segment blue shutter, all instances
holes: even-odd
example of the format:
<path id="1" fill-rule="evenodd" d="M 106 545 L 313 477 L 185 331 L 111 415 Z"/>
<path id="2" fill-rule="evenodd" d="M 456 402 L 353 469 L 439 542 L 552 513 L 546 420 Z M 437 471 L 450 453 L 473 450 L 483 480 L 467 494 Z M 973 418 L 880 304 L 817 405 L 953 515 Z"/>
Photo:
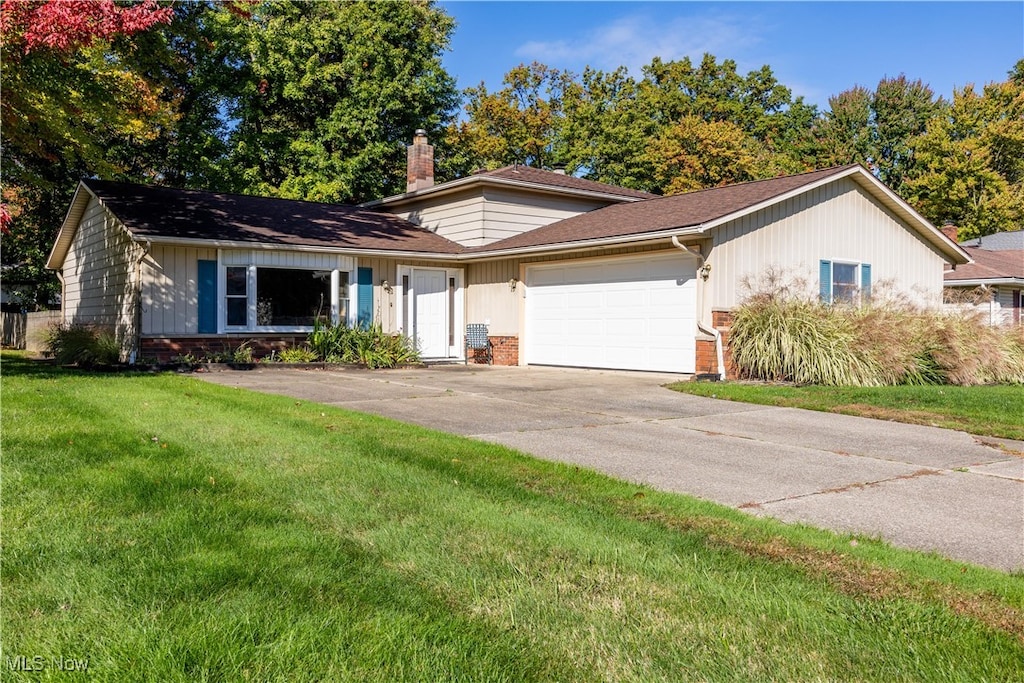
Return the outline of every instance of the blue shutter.
<path id="1" fill-rule="evenodd" d="M 867 263 L 861 263 L 861 303 L 869 303 L 871 296 L 871 265 Z"/>
<path id="2" fill-rule="evenodd" d="M 820 289 L 820 298 L 823 303 L 832 303 L 832 265 L 831 261 L 825 260 L 821 260 L 819 269 Z"/>
<path id="3" fill-rule="evenodd" d="M 357 268 L 357 295 L 358 301 L 357 320 L 357 324 L 362 327 L 366 327 L 370 326 L 373 320 L 373 291 L 372 268 Z"/>
<path id="4" fill-rule="evenodd" d="M 217 260 L 199 260 L 197 272 L 198 325 L 198 334 L 217 333 Z"/>

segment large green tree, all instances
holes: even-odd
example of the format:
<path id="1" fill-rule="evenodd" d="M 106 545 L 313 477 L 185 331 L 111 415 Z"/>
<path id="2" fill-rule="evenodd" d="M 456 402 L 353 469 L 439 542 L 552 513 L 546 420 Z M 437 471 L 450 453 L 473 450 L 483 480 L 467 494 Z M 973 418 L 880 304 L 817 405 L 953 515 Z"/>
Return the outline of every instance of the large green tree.
<path id="1" fill-rule="evenodd" d="M 1018 76 L 1024 71 L 1024 59 L 1011 72 L 1008 81 L 988 84 L 978 93 L 972 84 L 956 91 L 951 106 L 928 121 L 925 131 L 908 142 L 915 149 L 915 166 L 908 171 L 904 187 L 906 198 L 933 222 L 953 221 L 959 228 L 959 238 L 964 239 L 1024 227 L 1024 80 Z"/>
<path id="2" fill-rule="evenodd" d="M 248 23 L 228 23 L 222 32 L 232 87 L 227 100 L 228 130 L 220 186 L 237 191 L 329 202 L 360 202 L 405 189 L 405 147 L 418 127 L 437 134 L 451 119 L 459 101 L 454 82 L 439 61 L 454 27 L 453 20 L 431 2 L 301 2 L 286 0 L 259 4 Z"/>
<path id="3" fill-rule="evenodd" d="M 947 104 L 920 80 L 911 80 L 902 74 L 895 78 L 883 78 L 872 91 L 858 85 L 829 99 L 830 109 L 813 125 L 816 148 L 814 165 L 821 167 L 850 163 L 861 163 L 873 171 L 878 178 L 899 194 L 904 192 L 904 178 L 913 171 L 916 163 L 913 139 L 924 132 L 930 120 L 941 115 Z"/>
<path id="4" fill-rule="evenodd" d="M 466 149 L 471 165 L 494 166 L 514 161 L 539 166 L 563 163 L 573 172 L 595 180 L 657 192 L 673 191 L 802 170 L 809 166 L 810 130 L 817 111 L 779 83 L 768 66 L 742 76 L 731 59 L 720 62 L 708 53 L 697 66 L 687 59 L 666 62 L 656 57 L 644 70 L 641 80 L 631 77 L 623 67 L 607 73 L 587 68 L 581 78 L 538 64 L 517 67 L 506 76 L 504 89 L 492 94 L 482 87 L 468 90 L 467 119 L 456 130 L 455 140 Z M 705 154 L 716 157 L 699 160 Z"/>

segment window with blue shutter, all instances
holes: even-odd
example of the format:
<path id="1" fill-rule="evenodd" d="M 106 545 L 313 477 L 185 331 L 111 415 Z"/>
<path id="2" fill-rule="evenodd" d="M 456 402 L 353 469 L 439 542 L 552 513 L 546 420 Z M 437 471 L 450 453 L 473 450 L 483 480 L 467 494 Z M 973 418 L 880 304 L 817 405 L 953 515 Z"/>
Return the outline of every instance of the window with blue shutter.
<path id="1" fill-rule="evenodd" d="M 829 304 L 835 303 L 860 304 L 866 304 L 871 298 L 872 273 L 871 264 L 845 261 L 821 260 L 819 264 L 819 295 L 821 302 Z"/>
<path id="2" fill-rule="evenodd" d="M 198 334 L 217 333 L 217 260 L 199 260 L 197 272 L 198 325 Z"/>

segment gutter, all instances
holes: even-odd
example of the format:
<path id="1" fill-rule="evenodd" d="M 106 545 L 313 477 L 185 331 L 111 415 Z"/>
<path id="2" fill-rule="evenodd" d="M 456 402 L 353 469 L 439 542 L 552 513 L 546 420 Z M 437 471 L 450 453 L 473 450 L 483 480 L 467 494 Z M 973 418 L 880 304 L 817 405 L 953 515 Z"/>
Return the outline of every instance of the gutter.
<path id="1" fill-rule="evenodd" d="M 713 325 L 708 327 L 700 319 L 704 309 L 703 302 L 705 286 L 702 280 L 698 285 L 700 293 L 698 297 L 698 308 L 700 312 L 696 322 L 699 330 L 714 337 L 715 341 L 719 381 L 725 381 L 724 355 L 721 334 Z M 684 245 L 679 240 L 678 235 L 671 235 L 671 241 L 674 246 L 699 260 L 698 277 L 706 262 L 704 257 L 700 252 L 695 251 Z"/>

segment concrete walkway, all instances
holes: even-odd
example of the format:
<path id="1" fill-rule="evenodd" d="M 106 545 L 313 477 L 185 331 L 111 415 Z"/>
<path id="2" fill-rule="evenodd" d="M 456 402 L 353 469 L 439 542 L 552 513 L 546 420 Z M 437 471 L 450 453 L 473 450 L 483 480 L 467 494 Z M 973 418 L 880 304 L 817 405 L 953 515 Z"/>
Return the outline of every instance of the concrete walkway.
<path id="1" fill-rule="evenodd" d="M 938 552 L 948 557 L 1010 571 L 1024 568 L 1024 443 L 1005 441 L 999 449 L 963 432 L 794 409 L 766 407 L 695 397 L 660 387 L 681 377 L 646 373 L 532 367 L 436 366 L 424 369 L 319 371 L 274 369 L 216 372 L 197 376 L 211 382 L 289 396 L 352 409 L 501 444 L 544 458 L 578 464 L 660 489 L 689 494 L 778 519 L 882 538 L 901 547 Z"/>

